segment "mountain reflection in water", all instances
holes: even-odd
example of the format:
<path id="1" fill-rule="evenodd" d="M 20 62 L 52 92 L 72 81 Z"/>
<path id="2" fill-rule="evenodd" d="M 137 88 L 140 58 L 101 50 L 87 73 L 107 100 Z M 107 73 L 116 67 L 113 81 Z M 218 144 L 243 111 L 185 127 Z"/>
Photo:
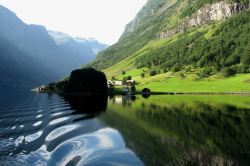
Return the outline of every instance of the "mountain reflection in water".
<path id="1" fill-rule="evenodd" d="M 250 161 L 250 96 L 153 96 L 146 98 L 139 96 L 116 96 L 76 97 L 27 93 L 11 95 L 0 102 L 0 165 L 122 165 L 242 165 L 247 165 Z"/>

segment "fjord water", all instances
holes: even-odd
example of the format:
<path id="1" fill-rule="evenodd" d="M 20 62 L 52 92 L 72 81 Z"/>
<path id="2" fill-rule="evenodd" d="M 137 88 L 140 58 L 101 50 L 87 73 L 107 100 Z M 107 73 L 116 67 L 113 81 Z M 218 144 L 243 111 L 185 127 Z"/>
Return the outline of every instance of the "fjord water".
<path id="1" fill-rule="evenodd" d="M 1 97 L 0 104 L 0 165 L 120 165 L 197 165 L 248 165 L 250 158 L 250 96 L 153 96 L 146 98 L 139 96 L 130 97 L 120 96 L 109 97 L 101 96 L 92 98 L 86 97 L 64 97 L 53 94 L 19 93 L 15 92 Z"/>

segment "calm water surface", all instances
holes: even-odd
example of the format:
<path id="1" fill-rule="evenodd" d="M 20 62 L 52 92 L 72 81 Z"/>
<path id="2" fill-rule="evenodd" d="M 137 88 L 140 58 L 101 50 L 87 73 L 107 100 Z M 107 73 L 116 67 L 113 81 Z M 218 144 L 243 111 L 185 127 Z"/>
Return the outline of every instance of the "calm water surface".
<path id="1" fill-rule="evenodd" d="M 56 95 L 27 93 L 9 93 L 0 99 L 0 165 L 68 165 L 138 165 L 243 165 L 248 165 L 250 161 L 250 96 L 152 96 L 146 99 L 140 96 L 130 97 L 97 97 L 93 98 L 79 97 L 64 97 Z"/>

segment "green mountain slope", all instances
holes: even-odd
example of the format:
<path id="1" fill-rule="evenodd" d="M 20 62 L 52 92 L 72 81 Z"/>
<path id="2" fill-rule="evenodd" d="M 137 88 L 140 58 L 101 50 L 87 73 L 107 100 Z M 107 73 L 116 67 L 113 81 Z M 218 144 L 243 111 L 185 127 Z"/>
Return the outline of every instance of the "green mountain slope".
<path id="1" fill-rule="evenodd" d="M 139 87 L 151 87 L 158 90 L 172 90 L 166 87 L 172 79 L 172 87 L 176 87 L 176 83 L 183 82 L 183 85 L 189 82 L 190 84 L 185 86 L 193 88 L 184 89 L 173 89 L 184 91 L 197 91 L 194 87 L 200 86 L 195 81 L 213 81 L 222 80 L 214 85 L 218 87 L 224 87 L 227 83 L 226 77 L 239 73 L 250 73 L 250 17 L 250 0 L 224 0 L 220 1 L 216 0 L 167 0 L 148 0 L 147 3 L 132 22 L 128 24 L 125 31 L 117 43 L 99 54 L 94 62 L 88 65 L 104 71 L 108 76 L 120 80 L 127 76 L 131 76 L 139 83 Z M 242 76 L 234 83 L 240 85 L 231 89 L 228 86 L 224 91 L 230 91 L 234 90 L 239 91 L 249 90 L 249 88 L 241 89 L 249 86 L 249 74 Z M 209 89 L 210 82 L 205 82 L 206 86 L 198 90 L 210 91 L 220 91 L 221 88 Z M 158 88 L 164 81 L 164 88 Z"/>
<path id="2" fill-rule="evenodd" d="M 136 63 L 135 67 L 156 66 L 162 65 L 171 69 L 177 60 L 184 59 L 178 66 L 186 65 L 194 62 L 199 65 L 204 66 L 204 61 L 208 58 L 214 64 L 221 66 L 229 66 L 247 61 L 246 55 L 248 51 L 246 47 L 250 44 L 246 41 L 249 36 L 248 34 L 249 20 L 249 13 L 242 14 L 232 19 L 221 25 L 222 20 L 215 21 L 204 18 L 206 22 L 188 27 L 181 25 L 187 23 L 188 18 L 195 17 L 197 11 L 208 4 L 218 4 L 207 8 L 217 10 L 219 4 L 222 6 L 221 10 L 232 10 L 232 15 L 244 12 L 249 6 L 249 0 L 233 1 L 199 0 L 192 1 L 186 0 L 179 1 L 175 0 L 149 0 L 133 21 L 127 25 L 125 32 L 117 43 L 98 55 L 96 61 L 90 65 L 99 69 L 105 69 L 128 57 L 133 55 L 151 41 L 162 37 L 159 37 L 162 32 L 169 31 L 169 33 L 175 32 L 181 40 L 179 40 L 171 44 L 155 47 L 146 53 L 146 57 L 142 56 L 143 62 L 139 59 Z M 223 58 L 218 58 L 214 63 L 214 57 L 218 54 L 225 54 Z M 244 55 L 235 55 L 243 48 Z M 213 17 L 209 15 L 212 11 L 202 14 L 208 17 Z M 166 63 L 166 60 L 171 56 L 171 61 Z M 214 26 L 207 27 L 205 26 L 212 24 Z M 223 13 L 226 18 L 228 13 Z M 235 39 L 236 38 L 237 42 L 231 41 Z M 201 27 L 206 27 L 202 31 Z M 215 49 L 212 46 L 217 45 Z M 228 61 L 226 62 L 219 62 L 217 61 Z M 164 39 L 168 40 L 169 36 Z M 233 31 L 237 29 L 237 33 Z M 230 35 L 226 34 L 229 32 L 231 33 Z"/>
<path id="3" fill-rule="evenodd" d="M 104 69 L 113 65 L 129 56 L 130 56 L 147 44 L 151 40 L 155 39 L 160 26 L 164 19 L 168 15 L 172 13 L 174 8 L 173 6 L 178 4 L 176 0 L 164 1 L 166 0 L 151 0 L 147 2 L 147 3 L 132 22 L 127 25 L 125 31 L 118 42 L 104 51 L 99 54 L 94 62 L 89 65 L 98 69 Z M 160 12 L 159 11 L 160 8 L 166 8 Z"/>

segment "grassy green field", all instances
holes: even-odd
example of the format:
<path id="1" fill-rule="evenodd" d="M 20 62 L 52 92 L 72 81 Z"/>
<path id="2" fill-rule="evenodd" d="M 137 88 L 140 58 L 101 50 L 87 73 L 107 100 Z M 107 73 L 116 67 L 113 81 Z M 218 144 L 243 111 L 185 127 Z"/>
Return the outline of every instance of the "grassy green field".
<path id="1" fill-rule="evenodd" d="M 249 80 L 250 78 L 250 74 L 240 74 L 229 78 L 225 78 L 210 80 L 199 80 L 183 79 L 175 77 L 173 78 L 168 78 L 168 79 L 156 82 L 148 82 L 144 84 L 139 85 L 137 89 L 142 89 L 146 87 L 151 89 L 152 91 L 175 92 L 250 92 L 250 84 Z"/>
<path id="2" fill-rule="evenodd" d="M 149 76 L 149 69 L 146 68 L 136 69 L 132 66 L 133 57 L 131 57 L 131 60 L 127 60 L 123 61 L 112 67 L 105 70 L 104 71 L 109 80 L 114 75 L 116 80 L 122 80 L 123 77 L 132 76 L 132 79 L 136 81 L 138 84 L 136 87 L 138 91 L 146 87 L 151 89 L 151 91 L 158 92 L 250 92 L 250 74 L 239 74 L 229 77 L 225 77 L 220 74 L 215 74 L 205 78 L 201 79 L 196 74 L 202 70 L 200 69 L 194 69 L 190 72 L 183 71 L 174 73 L 175 72 L 170 72 L 158 74 L 154 76 Z M 142 73 L 145 73 L 145 77 L 143 79 L 141 76 Z M 122 75 L 123 68 L 126 73 Z"/>
<path id="3" fill-rule="evenodd" d="M 130 75 L 138 84 L 136 87 L 138 91 L 144 88 L 148 88 L 155 92 L 250 92 L 250 74 L 238 74 L 234 76 L 228 77 L 224 77 L 218 74 L 202 79 L 198 79 L 195 73 L 184 74 L 185 76 L 184 78 L 180 76 L 180 73 L 171 73 L 171 72 L 159 74 L 155 76 L 151 76 L 147 75 L 143 78 L 139 75 L 144 71 L 141 70 L 147 71 L 147 69 L 134 69 L 129 71 L 124 75 L 119 75 L 114 78 L 119 79 L 117 80 L 122 80 L 122 78 Z"/>

